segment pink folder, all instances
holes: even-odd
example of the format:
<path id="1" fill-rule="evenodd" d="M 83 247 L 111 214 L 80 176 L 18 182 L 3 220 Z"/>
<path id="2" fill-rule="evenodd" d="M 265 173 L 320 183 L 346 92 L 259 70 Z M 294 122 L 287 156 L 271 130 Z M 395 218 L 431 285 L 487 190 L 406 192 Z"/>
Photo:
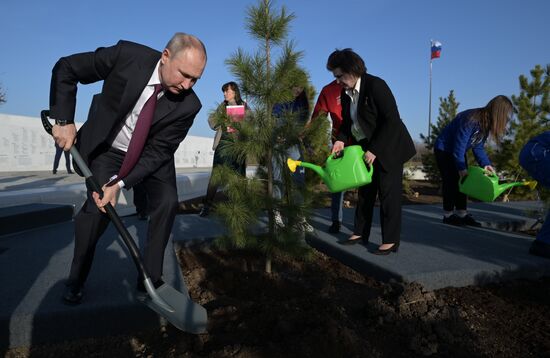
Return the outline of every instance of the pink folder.
<path id="1" fill-rule="evenodd" d="M 227 115 L 231 117 L 233 121 L 240 121 L 244 118 L 245 112 L 245 106 L 243 105 L 229 105 L 227 106 L 226 107 L 226 111 Z"/>
<path id="2" fill-rule="evenodd" d="M 245 115 L 245 106 L 243 105 L 229 105 L 227 106 L 226 107 L 226 112 L 233 122 L 238 122 L 242 121 Z M 227 127 L 227 132 L 231 133 L 235 132 L 235 129 L 231 127 Z"/>

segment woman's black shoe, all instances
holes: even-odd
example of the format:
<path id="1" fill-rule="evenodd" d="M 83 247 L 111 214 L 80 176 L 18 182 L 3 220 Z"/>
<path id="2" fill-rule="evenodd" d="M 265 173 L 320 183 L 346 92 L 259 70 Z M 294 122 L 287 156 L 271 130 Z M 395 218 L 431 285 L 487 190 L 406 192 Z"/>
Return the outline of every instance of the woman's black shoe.
<path id="1" fill-rule="evenodd" d="M 463 219 L 461 218 L 457 215 L 455 214 L 453 214 L 447 217 L 443 217 L 443 223 L 455 226 L 462 226 L 466 225 Z"/>
<path id="2" fill-rule="evenodd" d="M 329 227 L 328 232 L 331 233 L 335 234 L 340 232 L 340 227 L 341 225 L 339 221 L 333 221 L 331 226 Z"/>
<path id="3" fill-rule="evenodd" d="M 400 243 L 396 243 L 388 249 L 385 250 L 381 250 L 379 247 L 374 253 L 374 254 L 379 255 L 388 255 L 392 252 L 398 252 L 399 244 Z"/>

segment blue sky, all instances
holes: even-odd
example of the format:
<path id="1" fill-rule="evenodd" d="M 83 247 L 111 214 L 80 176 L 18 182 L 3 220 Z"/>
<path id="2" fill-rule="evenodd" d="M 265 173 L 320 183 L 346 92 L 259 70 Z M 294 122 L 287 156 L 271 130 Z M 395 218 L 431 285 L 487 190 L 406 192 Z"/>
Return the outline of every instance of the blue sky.
<path id="1" fill-rule="evenodd" d="M 537 64 L 550 64 L 550 46 L 543 41 L 549 33 L 547 16 L 550 12 L 550 0 L 468 0 L 456 1 L 434 0 L 348 0 L 339 2 L 320 0 L 275 0 L 274 7 L 284 6 L 297 17 L 292 23 L 289 37 L 304 54 L 302 64 L 309 72 L 312 82 L 318 90 L 333 79 L 325 67 L 327 57 L 336 48 L 351 47 L 363 57 L 370 73 L 386 80 L 395 95 L 401 115 L 414 138 L 418 140 L 419 133 L 427 133 L 429 94 L 430 38 L 442 42 L 442 56 L 433 61 L 432 120 L 436 120 L 440 97 L 446 97 L 453 88 L 460 105 L 459 110 L 481 106 L 497 94 L 511 95 L 519 93 L 518 75 L 527 74 Z M 258 44 L 247 34 L 244 22 L 247 7 L 257 2 L 246 0 L 235 0 L 230 2 L 205 0 L 187 1 L 98 0 L 90 1 L 62 0 L 41 1 L 1 0 L 0 5 L 0 31 L 2 35 L 0 63 L 0 83 L 7 96 L 7 102 L 0 106 L 0 113 L 38 117 L 40 110 L 48 107 L 51 69 L 59 58 L 69 54 L 94 50 L 98 47 L 113 45 L 120 39 L 138 42 L 161 50 L 173 33 L 180 31 L 191 33 L 201 38 L 207 47 L 209 60 L 202 78 L 194 88 L 204 105 L 189 134 L 214 137 L 206 121 L 208 111 L 223 99 L 220 85 L 233 79 L 224 62 L 239 46 L 250 54 Z M 92 95 L 100 91 L 100 84 L 79 86 L 76 120 L 83 121 L 86 117 Z"/>

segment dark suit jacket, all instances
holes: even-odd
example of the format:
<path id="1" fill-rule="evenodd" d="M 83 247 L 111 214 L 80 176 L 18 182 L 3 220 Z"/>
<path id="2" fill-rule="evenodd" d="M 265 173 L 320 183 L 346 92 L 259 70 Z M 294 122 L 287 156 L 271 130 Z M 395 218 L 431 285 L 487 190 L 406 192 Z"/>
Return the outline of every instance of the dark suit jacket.
<path id="1" fill-rule="evenodd" d="M 400 117 L 393 94 L 385 82 L 380 78 L 365 73 L 361 77 L 361 83 L 357 111 L 358 121 L 367 138 L 361 143 L 363 147 L 372 152 L 384 170 L 389 171 L 395 167 L 400 166 L 411 158 L 416 152 L 412 139 Z M 347 144 L 349 140 L 356 141 L 352 137 L 352 121 L 350 115 L 351 98 L 342 90 L 341 94 L 342 114 L 343 120 L 338 139 Z"/>
<path id="2" fill-rule="evenodd" d="M 50 94 L 50 118 L 74 120 L 76 100 L 77 83 L 88 84 L 103 80 L 102 94 L 94 99 L 93 107 L 87 120 L 78 132 L 76 146 L 87 165 L 100 153 L 110 146 L 127 114 L 131 111 L 151 76 L 162 53 L 145 46 L 127 41 L 119 41 L 115 46 L 97 49 L 93 52 L 81 53 L 62 58 L 58 61 L 53 70 Z M 151 128 L 143 151 L 137 164 L 124 180 L 126 188 L 130 188 L 137 183 L 163 166 L 172 165 L 174 153 L 192 125 L 194 118 L 201 108 L 201 103 L 192 89 L 176 95 L 166 91 L 157 104 Z"/>

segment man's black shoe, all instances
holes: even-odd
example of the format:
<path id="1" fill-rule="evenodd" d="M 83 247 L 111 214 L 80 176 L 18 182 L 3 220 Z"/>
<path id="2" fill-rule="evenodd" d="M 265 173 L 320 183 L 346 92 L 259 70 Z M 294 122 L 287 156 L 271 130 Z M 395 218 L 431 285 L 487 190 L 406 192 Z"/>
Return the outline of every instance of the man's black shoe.
<path id="1" fill-rule="evenodd" d="M 52 174 L 57 174 L 57 170 L 55 169 L 53 169 L 52 172 Z"/>
<path id="2" fill-rule="evenodd" d="M 481 223 L 475 220 L 471 214 L 467 214 L 467 215 L 462 218 L 461 218 L 465 226 L 466 225 L 477 227 L 481 227 L 482 225 Z"/>
<path id="3" fill-rule="evenodd" d="M 546 258 L 550 258 L 550 244 L 546 243 L 543 242 L 539 240 L 534 240 L 530 248 L 529 253 L 533 255 Z"/>
<path id="4" fill-rule="evenodd" d="M 331 233 L 335 234 L 340 232 L 340 227 L 341 225 L 339 221 L 333 221 L 331 226 L 328 228 L 328 232 Z"/>
<path id="5" fill-rule="evenodd" d="M 76 305 L 80 304 L 83 297 L 83 293 L 82 288 L 81 286 L 67 286 L 64 293 L 62 298 L 63 298 L 64 303 L 70 305 Z"/>
<path id="6" fill-rule="evenodd" d="M 462 218 L 455 214 L 453 214 L 447 217 L 443 217 L 443 223 L 450 225 L 459 226 L 464 226 L 465 224 Z"/>
<path id="7" fill-rule="evenodd" d="M 73 171 L 69 169 L 68 171 L 67 169 L 67 173 L 70 174 L 74 174 L 74 172 Z"/>

